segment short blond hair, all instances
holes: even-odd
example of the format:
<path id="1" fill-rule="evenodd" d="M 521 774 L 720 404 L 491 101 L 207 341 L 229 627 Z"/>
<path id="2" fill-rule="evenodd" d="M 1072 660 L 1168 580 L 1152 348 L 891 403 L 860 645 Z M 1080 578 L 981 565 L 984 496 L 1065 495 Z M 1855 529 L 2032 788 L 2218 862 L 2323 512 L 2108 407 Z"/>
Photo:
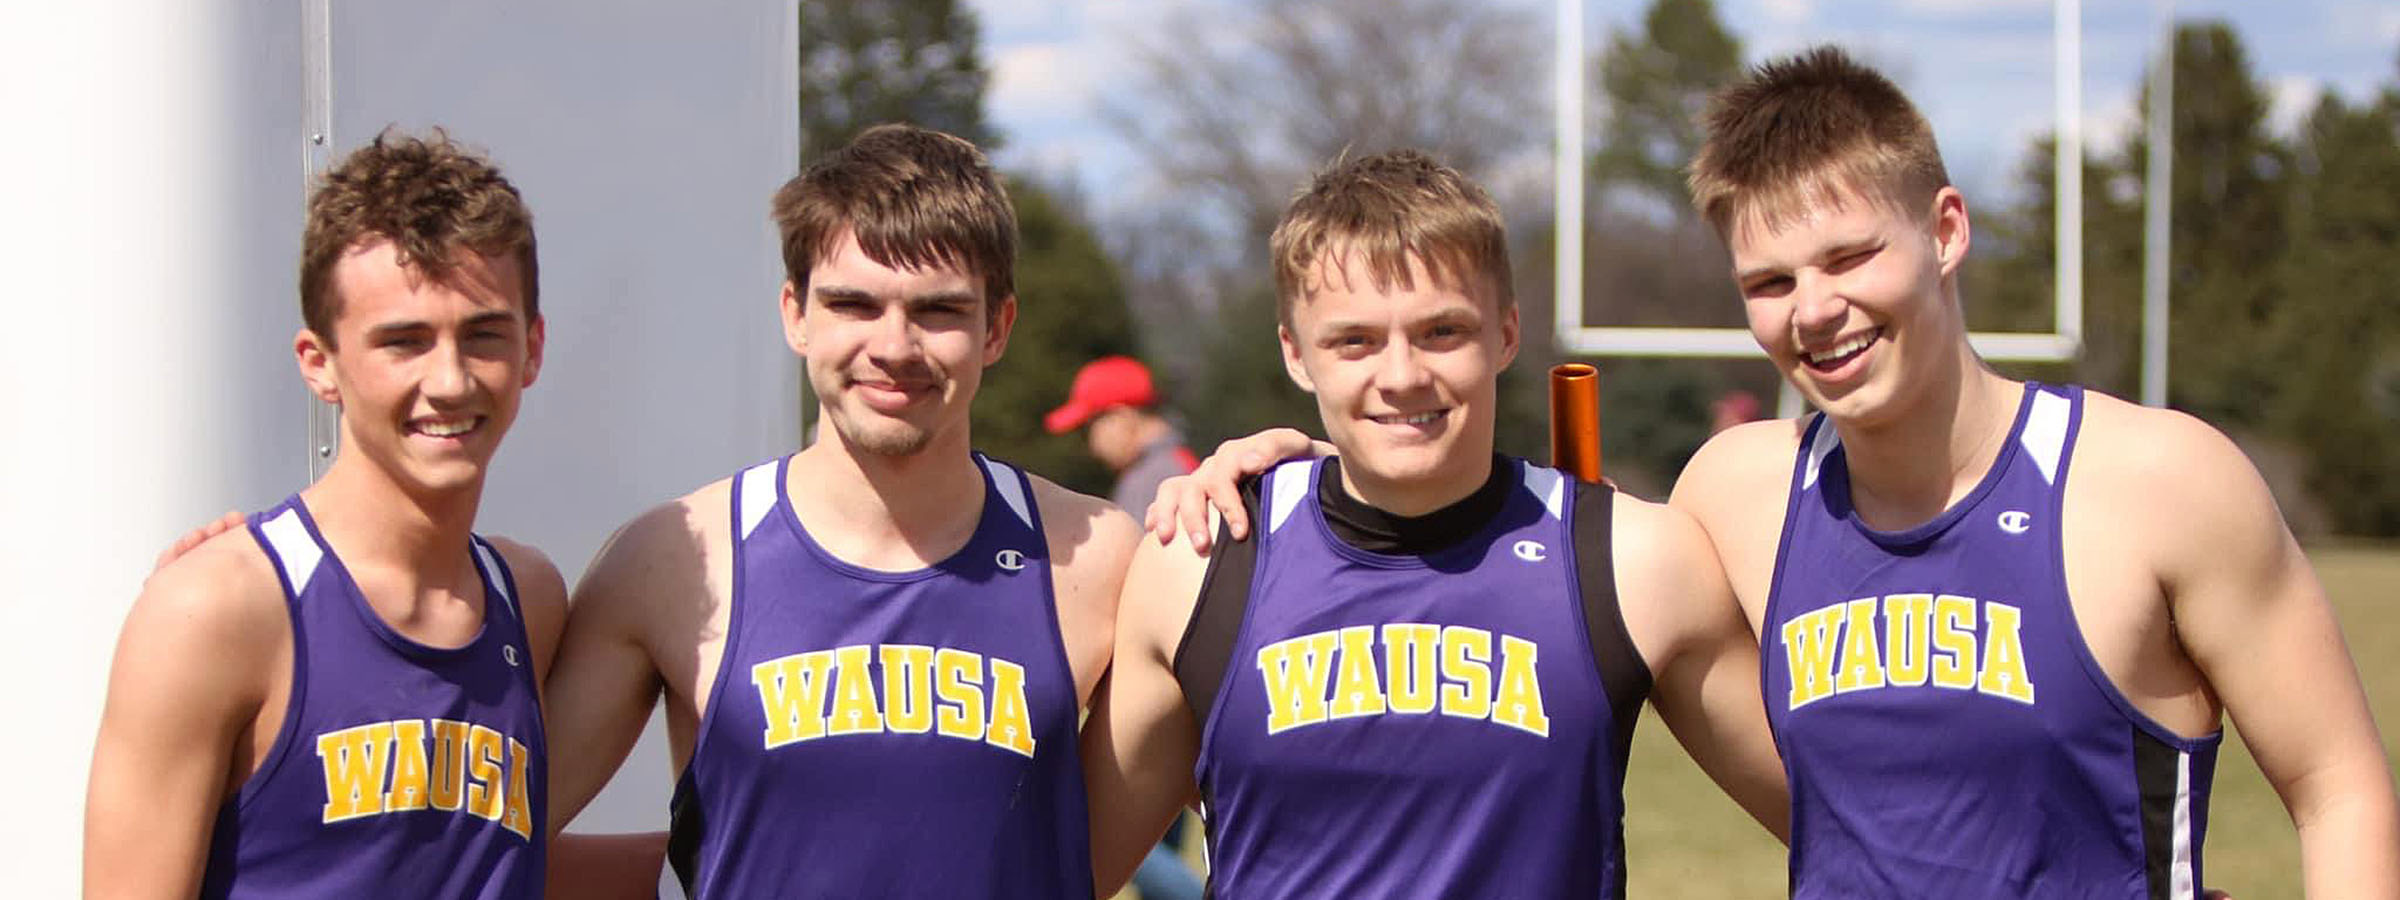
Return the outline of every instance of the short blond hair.
<path id="1" fill-rule="evenodd" d="M 1362 256 L 1375 288 L 1413 288 L 1409 261 L 1416 258 L 1436 280 L 1465 289 L 1488 289 L 1501 310 L 1514 305 L 1505 231 L 1498 209 L 1485 191 L 1464 175 L 1415 150 L 1398 150 L 1341 162 L 1318 174 L 1291 202 L 1269 240 L 1277 285 L 1279 323 L 1290 326 L 1293 304 L 1307 294 L 1310 269 L 1354 251 Z"/>
<path id="2" fill-rule="evenodd" d="M 1791 215 L 1823 201 L 1838 204 L 1852 191 L 1921 215 L 1938 191 L 1950 185 L 1930 124 L 1890 79 L 1858 62 L 1838 47 L 1827 45 L 1760 65 L 1712 97 L 1704 117 L 1705 139 L 1687 175 L 1694 206 L 1723 237 L 1739 219 L 1752 215 L 1771 228 L 1780 226 Z"/>

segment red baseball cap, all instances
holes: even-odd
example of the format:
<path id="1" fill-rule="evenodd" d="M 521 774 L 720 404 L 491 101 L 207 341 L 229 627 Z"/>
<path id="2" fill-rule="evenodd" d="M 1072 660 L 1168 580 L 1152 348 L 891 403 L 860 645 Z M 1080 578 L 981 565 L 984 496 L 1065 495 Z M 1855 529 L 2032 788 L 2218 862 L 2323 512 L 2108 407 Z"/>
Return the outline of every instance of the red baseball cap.
<path id="1" fill-rule="evenodd" d="M 1085 365 L 1074 378 L 1066 403 L 1045 415 L 1044 424 L 1049 433 L 1060 434 L 1074 430 L 1108 409 L 1120 406 L 1146 408 L 1155 404 L 1156 396 L 1150 372 L 1142 363 L 1132 358 L 1120 355 L 1099 358 Z"/>

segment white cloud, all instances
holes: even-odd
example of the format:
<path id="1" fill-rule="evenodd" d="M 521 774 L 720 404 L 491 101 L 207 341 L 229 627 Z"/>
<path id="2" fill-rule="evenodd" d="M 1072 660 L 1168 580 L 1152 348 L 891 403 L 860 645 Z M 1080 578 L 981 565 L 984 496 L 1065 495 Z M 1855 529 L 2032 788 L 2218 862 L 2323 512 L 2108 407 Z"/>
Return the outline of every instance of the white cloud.
<path id="1" fill-rule="evenodd" d="M 987 101 L 991 116 L 1005 128 L 1017 130 L 1020 126 L 1090 118 L 1094 103 L 1094 90 L 1101 67 L 1093 57 L 1095 48 L 1090 41 L 1066 43 L 1028 43 L 1005 47 L 990 55 L 992 75 Z"/>
<path id="2" fill-rule="evenodd" d="M 1762 4 L 1767 15 L 1770 19 L 1779 23 L 1790 24 L 1808 21 L 1816 16 L 1816 5 L 1814 0 L 1762 0 Z"/>
<path id="3" fill-rule="evenodd" d="M 2318 78 L 2302 75 L 2280 75 L 2268 79 L 2266 86 L 2270 101 L 2268 117 L 2269 126 L 2274 133 L 2287 136 L 2295 133 L 2300 125 L 2317 104 L 2325 86 Z"/>

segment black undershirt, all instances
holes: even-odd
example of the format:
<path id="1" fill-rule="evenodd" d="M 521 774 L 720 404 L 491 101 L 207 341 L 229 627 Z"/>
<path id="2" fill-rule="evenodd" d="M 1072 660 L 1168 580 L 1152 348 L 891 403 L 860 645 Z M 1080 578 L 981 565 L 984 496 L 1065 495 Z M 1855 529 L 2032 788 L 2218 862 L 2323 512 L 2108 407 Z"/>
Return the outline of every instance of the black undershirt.
<path id="1" fill-rule="evenodd" d="M 1513 468 L 1504 457 L 1494 454 L 1486 481 L 1469 496 L 1422 516 L 1402 516 L 1378 509 L 1349 494 L 1342 486 L 1339 457 L 1328 457 L 1320 468 L 1316 495 L 1328 526 L 1338 538 L 1357 549 L 1389 555 L 1419 555 L 1442 549 L 1482 529 L 1502 510 L 1512 485 Z"/>

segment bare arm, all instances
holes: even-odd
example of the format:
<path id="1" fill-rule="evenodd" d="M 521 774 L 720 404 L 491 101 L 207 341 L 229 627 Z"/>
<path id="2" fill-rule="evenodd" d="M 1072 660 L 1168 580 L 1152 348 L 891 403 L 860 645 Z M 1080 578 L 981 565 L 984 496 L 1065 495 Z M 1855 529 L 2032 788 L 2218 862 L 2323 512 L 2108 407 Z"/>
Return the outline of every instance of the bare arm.
<path id="1" fill-rule="evenodd" d="M 2156 418 L 2154 437 L 2162 479 L 2147 485 L 2148 501 L 2123 506 L 2141 518 L 2139 533 L 2158 536 L 2145 552 L 2157 561 L 2179 639 L 2224 704 L 2267 779 L 2281 797 L 2299 833 L 2306 891 L 2310 897 L 2400 897 L 2400 800 L 2354 664 L 2313 571 L 2285 525 L 2263 481 L 2237 448 L 2207 426 L 2179 414 L 2147 413 Z"/>
<path id="2" fill-rule="evenodd" d="M 555 658 L 567 610 L 567 592 L 561 574 L 545 554 L 529 546 L 505 538 L 493 537 L 489 541 L 507 564 L 516 584 L 518 607 L 527 635 L 538 690 L 547 679 Z"/>
<path id="3" fill-rule="evenodd" d="M 1682 511 L 1618 495 L 1614 536 L 1619 598 L 1628 625 L 1654 674 L 1653 700 L 1662 718 L 1700 768 L 1767 830 L 1788 844 L 1789 798 L 1781 760 L 1770 733 L 1759 691 L 1758 644 L 1734 599 L 1707 534 Z"/>
<path id="4" fill-rule="evenodd" d="M 254 762 L 243 743 L 273 684 L 270 667 L 280 663 L 288 672 L 290 639 L 280 591 L 264 559 L 241 559 L 247 536 L 237 534 L 189 552 L 153 575 L 130 611 L 117 646 L 87 790 L 83 879 L 85 897 L 191 897 L 199 890 L 216 814 L 234 785 L 247 776 Z"/>
<path id="5" fill-rule="evenodd" d="M 1119 613 L 1114 660 L 1083 730 L 1081 746 L 1089 804 L 1095 886 L 1098 896 L 1109 896 L 1120 890 L 1181 808 L 1198 794 L 1191 774 L 1199 743 L 1198 713 L 1188 710 L 1173 670 L 1173 652 L 1190 617 L 1207 561 L 1181 539 L 1165 547 L 1142 541 L 1126 574 Z"/>
<path id="6" fill-rule="evenodd" d="M 693 602 L 688 591 L 705 589 L 696 541 L 686 526 L 685 509 L 677 502 L 646 512 L 612 536 L 576 586 L 547 683 L 546 731 L 551 754 L 551 831 L 555 835 L 579 813 L 615 773 L 646 725 L 664 684 L 647 639 L 664 605 Z"/>

